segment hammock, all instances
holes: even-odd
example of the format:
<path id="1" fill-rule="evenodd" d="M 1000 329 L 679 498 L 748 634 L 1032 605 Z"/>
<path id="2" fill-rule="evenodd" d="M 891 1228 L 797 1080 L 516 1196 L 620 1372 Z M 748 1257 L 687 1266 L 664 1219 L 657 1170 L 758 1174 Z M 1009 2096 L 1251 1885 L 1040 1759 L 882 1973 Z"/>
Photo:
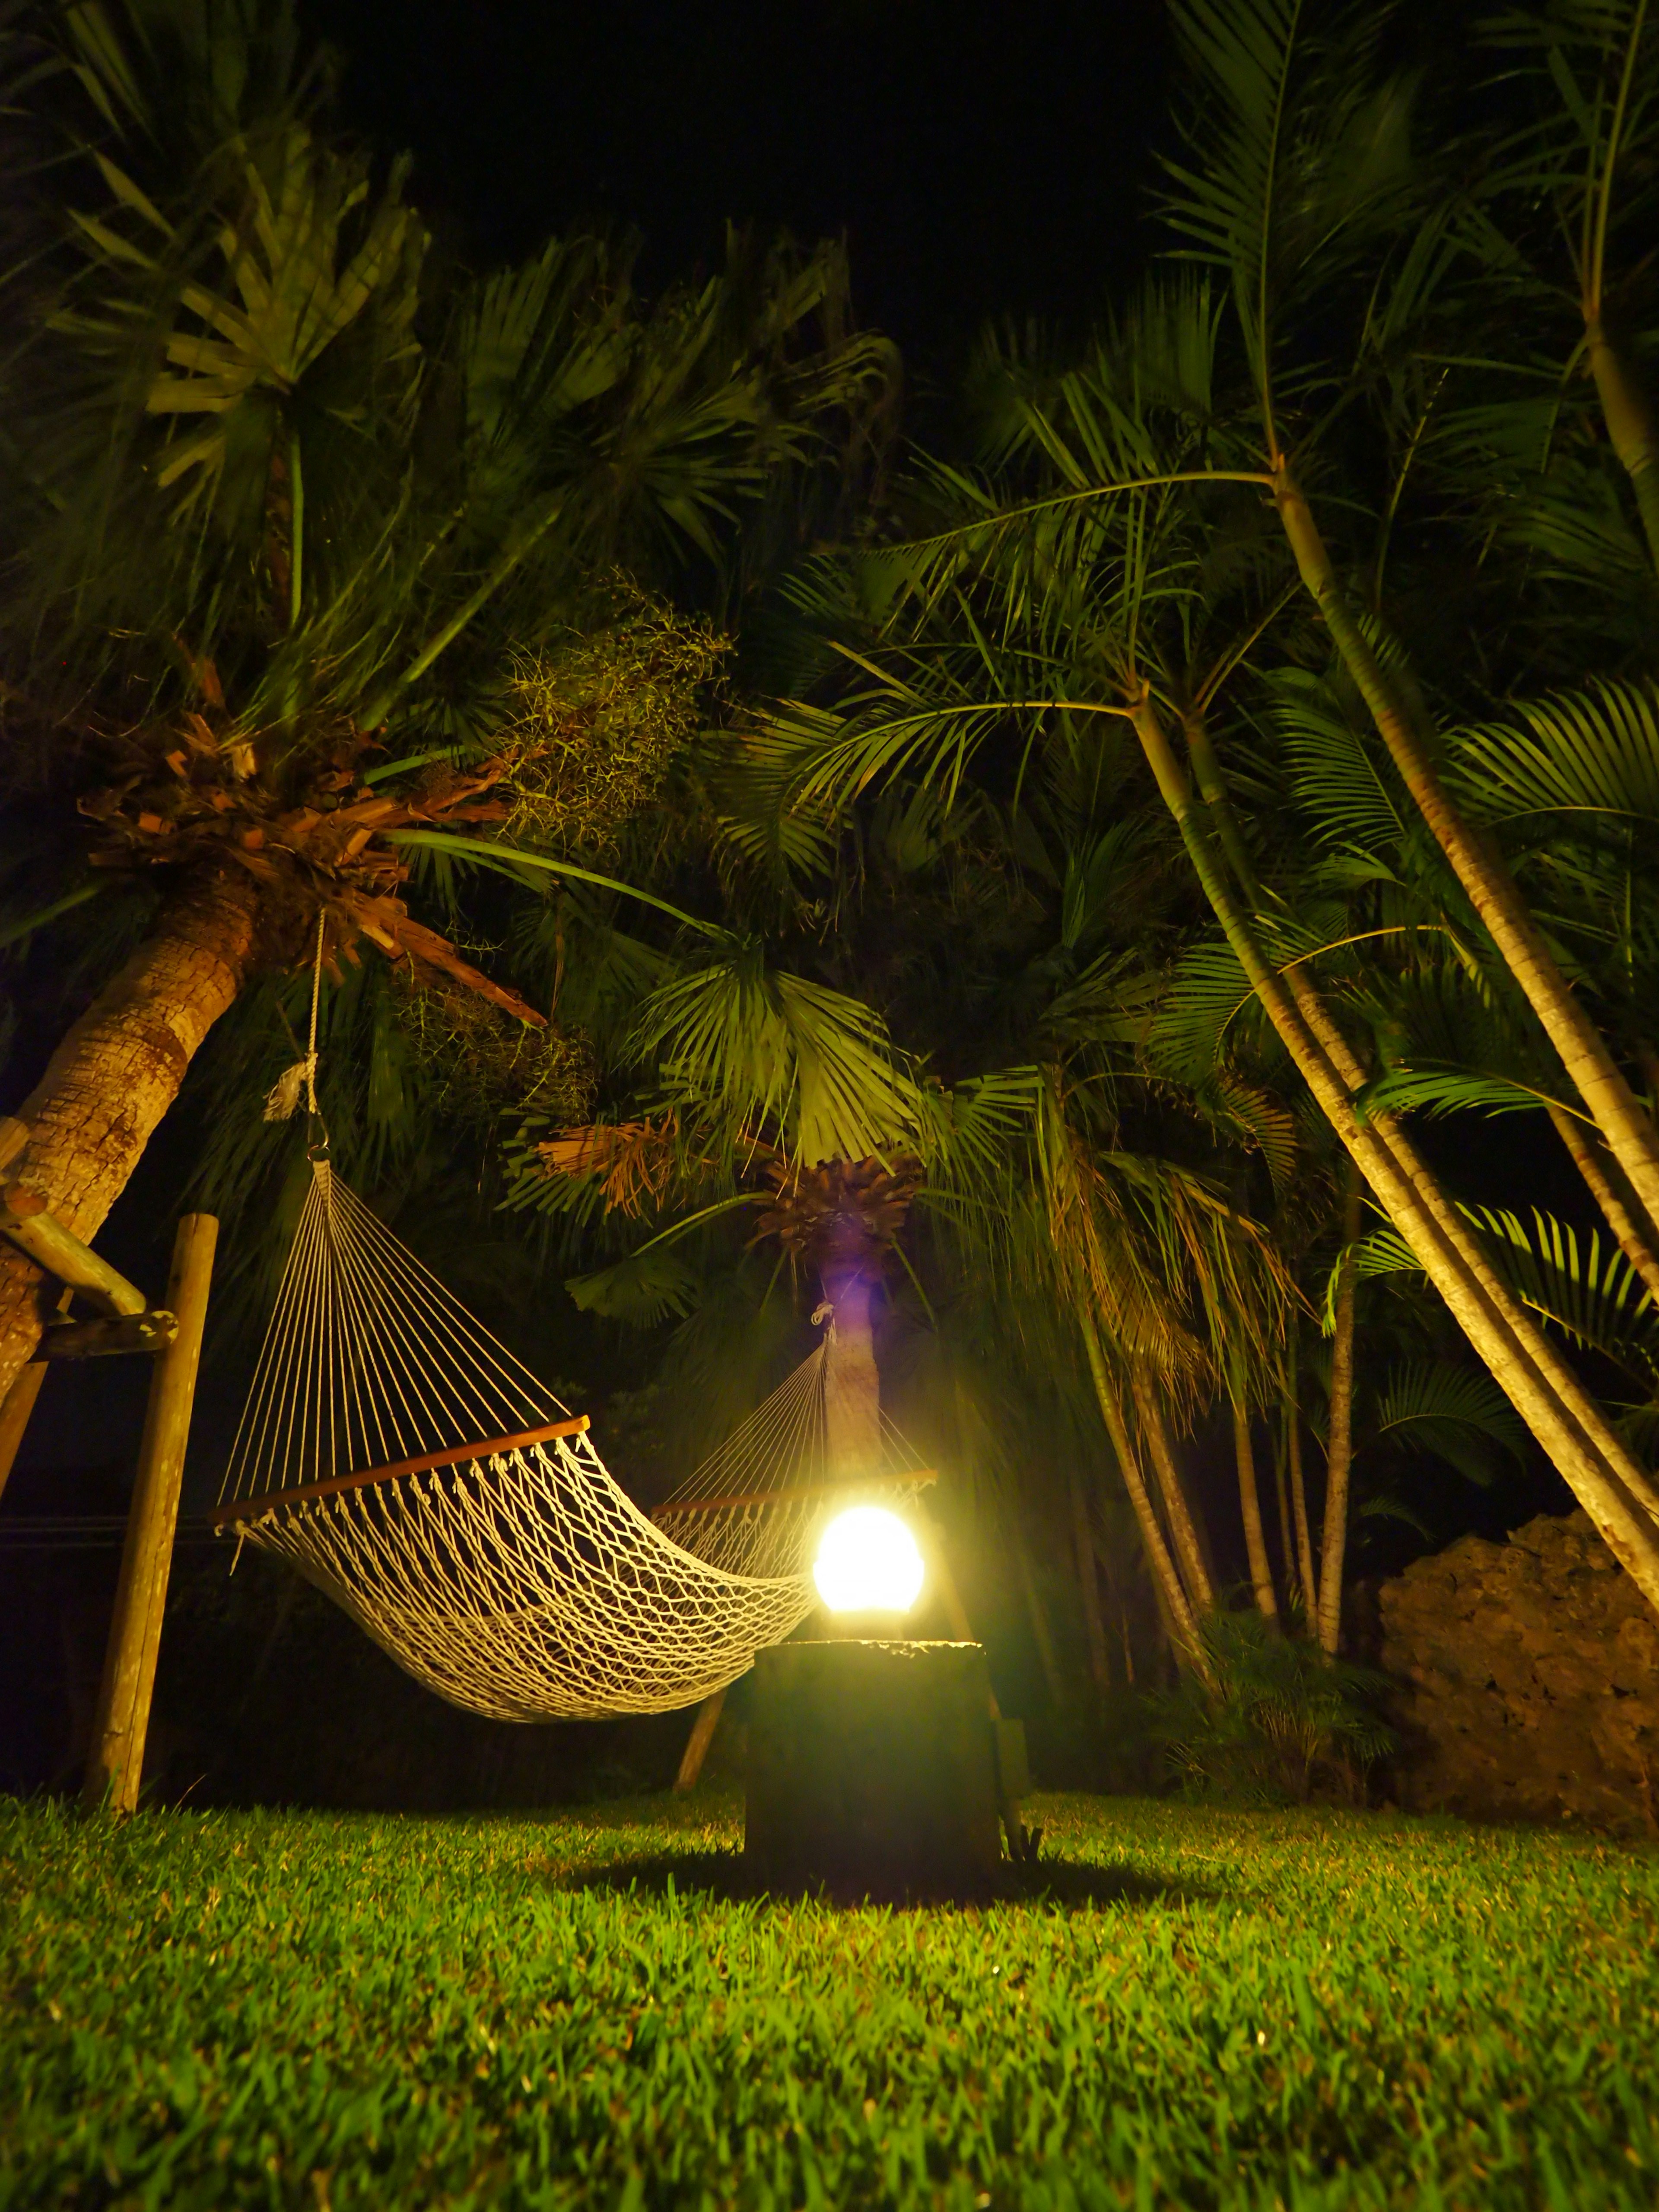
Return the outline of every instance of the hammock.
<path id="1" fill-rule="evenodd" d="M 905 1498 L 931 1478 L 884 1419 L 881 1462 L 851 1484 L 833 1463 L 826 1430 L 824 1376 L 834 1334 L 650 1518 L 607 1472 L 587 1429 L 474 1318 L 341 1182 L 325 1158 L 313 1160 L 313 1177 L 211 1522 L 284 1559 L 342 1607 L 409 1674 L 451 1702 L 494 1718 L 529 1721 L 661 1712 L 697 1703 L 745 1673 L 758 1650 L 786 1638 L 817 1602 L 808 1574 L 812 1543 L 830 1504 L 878 1486 Z"/>

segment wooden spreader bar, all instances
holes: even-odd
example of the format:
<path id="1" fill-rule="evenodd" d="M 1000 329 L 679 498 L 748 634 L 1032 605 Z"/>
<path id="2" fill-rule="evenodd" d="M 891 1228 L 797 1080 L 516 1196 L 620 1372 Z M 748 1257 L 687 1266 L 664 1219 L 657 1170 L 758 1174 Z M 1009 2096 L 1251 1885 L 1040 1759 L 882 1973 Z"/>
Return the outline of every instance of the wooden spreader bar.
<path id="1" fill-rule="evenodd" d="M 911 1472 L 887 1474 L 787 1488 L 738 1493 L 678 1502 L 667 1499 L 653 1509 L 650 1517 L 654 1521 L 665 1516 L 706 1513 L 734 1507 L 766 1504 L 814 1498 L 838 1492 L 875 1487 L 900 1487 L 927 1485 L 938 1480 L 936 1469 L 924 1468 Z"/>
<path id="2" fill-rule="evenodd" d="M 280 1491 L 222 1503 L 210 1510 L 206 1518 L 215 1526 L 257 1521 L 271 1510 L 364 1487 L 399 1476 L 482 1459 L 556 1438 L 585 1432 L 590 1427 L 590 1418 L 583 1413 L 536 1429 L 385 1464 L 363 1471 Z"/>

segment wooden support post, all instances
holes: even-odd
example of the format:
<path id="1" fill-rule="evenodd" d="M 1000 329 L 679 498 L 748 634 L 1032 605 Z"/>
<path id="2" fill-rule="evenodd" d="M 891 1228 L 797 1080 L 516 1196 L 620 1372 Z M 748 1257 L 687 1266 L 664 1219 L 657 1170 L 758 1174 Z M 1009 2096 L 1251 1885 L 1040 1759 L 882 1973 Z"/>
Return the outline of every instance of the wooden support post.
<path id="1" fill-rule="evenodd" d="M 723 1687 L 703 1700 L 697 1709 L 694 1723 L 673 1785 L 674 1794 L 687 1794 L 696 1787 L 722 1711 L 726 1692 Z"/>
<path id="2" fill-rule="evenodd" d="M 87 1806 L 131 1813 L 138 1803 L 144 1748 L 218 1224 L 210 1214 L 184 1216 L 175 1238 L 167 1304 L 178 1320 L 173 1342 L 156 1358 L 82 1797 Z"/>

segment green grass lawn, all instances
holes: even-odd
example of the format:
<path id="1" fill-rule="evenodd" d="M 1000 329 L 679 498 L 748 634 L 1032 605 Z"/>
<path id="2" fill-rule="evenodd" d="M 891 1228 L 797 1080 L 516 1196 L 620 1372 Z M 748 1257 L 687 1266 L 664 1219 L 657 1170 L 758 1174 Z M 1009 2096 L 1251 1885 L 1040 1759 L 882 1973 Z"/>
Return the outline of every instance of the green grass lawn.
<path id="1" fill-rule="evenodd" d="M 1152 1803 L 1068 1797 L 1041 1801 L 1047 1888 L 982 1909 L 848 1910 L 746 1899 L 737 1875 L 739 1808 L 729 1800 L 639 1800 L 550 1817 L 457 1820 L 276 1814 L 146 1816 L 117 1829 L 39 1806 L 0 1805 L 0 2206 L 604 2207 L 1486 2207 L 1659 2205 L 1659 1856 L 1590 1839 L 1378 1816 L 1215 1814 Z"/>

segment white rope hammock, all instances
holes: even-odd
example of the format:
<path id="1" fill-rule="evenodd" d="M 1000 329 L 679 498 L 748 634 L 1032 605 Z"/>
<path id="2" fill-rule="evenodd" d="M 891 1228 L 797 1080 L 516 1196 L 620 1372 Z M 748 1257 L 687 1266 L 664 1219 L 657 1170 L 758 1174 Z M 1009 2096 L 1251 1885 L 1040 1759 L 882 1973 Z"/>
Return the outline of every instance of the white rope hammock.
<path id="1" fill-rule="evenodd" d="M 661 1712 L 698 1702 L 747 1671 L 757 1650 L 786 1638 L 816 1603 L 808 1572 L 811 1546 L 830 1504 L 876 1485 L 907 1497 L 930 1478 L 884 1419 L 883 1467 L 833 1479 L 823 1409 L 827 1341 L 649 1518 L 610 1476 L 580 1416 L 574 1416 L 488 1333 L 319 1158 L 226 1473 L 213 1523 L 284 1558 L 337 1602 L 409 1673 L 449 1701 L 493 1717 L 524 1721 Z"/>

